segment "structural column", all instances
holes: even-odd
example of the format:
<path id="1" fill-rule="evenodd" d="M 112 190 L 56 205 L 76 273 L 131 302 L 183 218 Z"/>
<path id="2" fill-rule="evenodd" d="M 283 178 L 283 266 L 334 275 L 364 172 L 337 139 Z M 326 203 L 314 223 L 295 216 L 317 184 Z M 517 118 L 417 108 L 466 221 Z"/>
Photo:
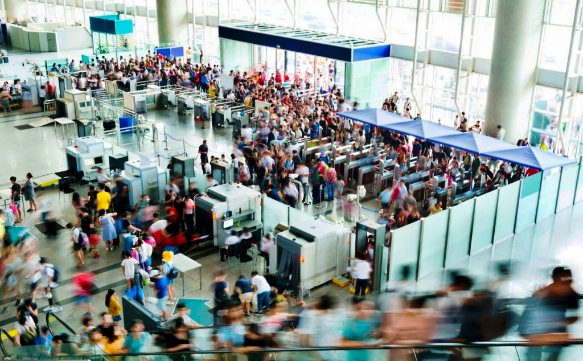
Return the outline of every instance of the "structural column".
<path id="1" fill-rule="evenodd" d="M 506 131 L 505 140 L 509 142 L 516 142 L 518 138 L 527 137 L 529 132 L 529 120 L 531 116 L 531 102 L 536 80 L 536 72 L 541 33 L 543 28 L 543 21 L 545 0 L 498 0 L 497 4 L 494 40 L 489 81 L 485 123 L 486 127 L 486 133 L 490 134 L 496 130 L 497 125 L 501 125 Z"/>
<path id="2" fill-rule="evenodd" d="M 25 0 L 4 0 L 6 14 L 7 18 L 10 18 L 14 20 L 22 20 L 26 19 L 27 15 L 27 8 Z"/>
<path id="3" fill-rule="evenodd" d="M 182 1 L 174 0 L 156 0 L 156 9 L 158 25 L 159 43 L 162 44 L 175 42 L 186 45 L 188 37 L 188 12 Z"/>

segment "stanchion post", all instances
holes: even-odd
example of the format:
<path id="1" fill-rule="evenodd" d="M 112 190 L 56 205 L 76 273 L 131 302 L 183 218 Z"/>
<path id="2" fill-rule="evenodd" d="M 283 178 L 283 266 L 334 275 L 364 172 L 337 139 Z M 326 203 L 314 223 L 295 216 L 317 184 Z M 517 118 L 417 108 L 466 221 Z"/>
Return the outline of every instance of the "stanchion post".
<path id="1" fill-rule="evenodd" d="M 165 144 L 165 150 L 166 150 L 170 149 L 168 147 L 168 135 L 166 131 L 166 127 L 164 124 L 164 128 Z"/>

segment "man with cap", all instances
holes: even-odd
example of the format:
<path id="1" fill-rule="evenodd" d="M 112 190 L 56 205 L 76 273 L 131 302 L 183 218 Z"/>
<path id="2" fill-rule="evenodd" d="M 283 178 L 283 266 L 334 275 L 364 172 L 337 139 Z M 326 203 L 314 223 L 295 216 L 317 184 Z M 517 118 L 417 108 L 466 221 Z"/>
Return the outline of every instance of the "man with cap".
<path id="1" fill-rule="evenodd" d="M 152 270 L 149 274 L 151 282 L 151 286 L 154 288 L 157 301 L 156 305 L 160 313 L 163 320 L 167 319 L 166 307 L 166 303 L 168 296 L 168 281 L 167 277 L 162 274 L 159 270 Z"/>

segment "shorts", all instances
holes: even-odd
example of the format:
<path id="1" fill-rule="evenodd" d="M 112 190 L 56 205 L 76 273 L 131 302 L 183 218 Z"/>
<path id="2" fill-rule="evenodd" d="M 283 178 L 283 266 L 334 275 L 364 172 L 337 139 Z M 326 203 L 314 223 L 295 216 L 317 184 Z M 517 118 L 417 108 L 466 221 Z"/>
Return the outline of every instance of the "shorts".
<path id="1" fill-rule="evenodd" d="M 74 297 L 75 301 L 75 305 L 79 306 L 79 305 L 83 304 L 87 304 L 91 303 L 91 296 L 87 296 L 77 295 Z"/>
<path id="2" fill-rule="evenodd" d="M 84 247 L 83 247 L 79 244 L 78 243 L 74 243 L 73 246 L 73 251 L 78 251 L 84 249 Z"/>
<path id="3" fill-rule="evenodd" d="M 253 292 L 248 292 L 246 293 L 240 294 L 239 298 L 240 298 L 241 303 L 250 303 L 252 300 L 253 296 Z"/>
<path id="4" fill-rule="evenodd" d="M 165 311 L 166 303 L 168 297 L 164 297 L 162 298 L 158 298 L 156 303 L 157 307 L 160 312 L 164 312 Z"/>
<path id="5" fill-rule="evenodd" d="M 122 320 L 122 319 L 121 315 L 116 315 L 118 316 L 113 316 L 112 319 L 113 321 L 118 322 Z"/>

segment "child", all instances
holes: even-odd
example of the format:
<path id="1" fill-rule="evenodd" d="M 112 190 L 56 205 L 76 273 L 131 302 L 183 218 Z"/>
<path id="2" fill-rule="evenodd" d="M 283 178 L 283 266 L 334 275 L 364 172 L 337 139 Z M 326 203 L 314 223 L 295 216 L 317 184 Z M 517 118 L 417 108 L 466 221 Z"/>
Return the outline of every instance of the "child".
<path id="1" fill-rule="evenodd" d="M 93 229 L 92 228 L 90 236 L 89 237 L 89 241 L 90 247 L 89 251 L 90 255 L 92 252 L 94 260 L 95 259 L 99 259 L 100 257 L 99 253 L 97 248 L 101 241 L 101 237 L 97 231 Z"/>
<path id="2" fill-rule="evenodd" d="M 115 290 L 111 289 L 109 289 L 106 295 L 105 300 L 105 304 L 108 309 L 108 313 L 113 316 L 112 317 L 113 321 L 118 322 L 122 320 L 121 316 L 122 310 L 120 302 L 116 296 L 115 295 Z"/>
<path id="3" fill-rule="evenodd" d="M 130 253 L 125 251 L 122 254 L 124 258 L 124 259 L 121 264 L 122 270 L 122 272 L 127 282 L 127 288 L 129 289 L 131 286 L 138 263 L 137 259 L 132 258 Z"/>

